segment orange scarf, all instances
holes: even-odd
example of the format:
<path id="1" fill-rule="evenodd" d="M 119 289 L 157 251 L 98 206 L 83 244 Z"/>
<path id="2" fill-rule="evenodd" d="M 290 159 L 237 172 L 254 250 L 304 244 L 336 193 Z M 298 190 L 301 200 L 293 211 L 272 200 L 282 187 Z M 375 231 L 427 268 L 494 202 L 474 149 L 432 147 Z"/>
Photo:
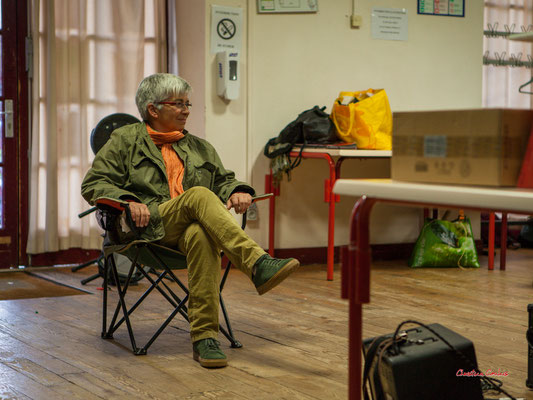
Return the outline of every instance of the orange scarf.
<path id="1" fill-rule="evenodd" d="M 181 131 L 175 131 L 163 133 L 153 130 L 149 125 L 145 125 L 149 134 L 155 145 L 160 148 L 166 169 L 169 183 L 169 187 L 171 198 L 177 197 L 179 195 L 184 192 L 182 184 L 184 173 L 184 166 L 182 161 L 176 152 L 172 147 L 172 143 L 179 141 L 185 136 Z"/>

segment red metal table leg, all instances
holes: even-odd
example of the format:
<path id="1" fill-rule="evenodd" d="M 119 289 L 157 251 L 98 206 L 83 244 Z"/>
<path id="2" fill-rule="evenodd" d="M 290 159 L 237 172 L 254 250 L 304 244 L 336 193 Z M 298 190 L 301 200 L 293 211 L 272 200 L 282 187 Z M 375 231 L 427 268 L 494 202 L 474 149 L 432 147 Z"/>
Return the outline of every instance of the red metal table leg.
<path id="1" fill-rule="evenodd" d="M 494 212 L 490 212 L 489 215 L 489 227 L 488 250 L 488 270 L 493 270 L 494 268 L 494 262 L 495 240 L 495 216 Z"/>
<path id="2" fill-rule="evenodd" d="M 269 198 L 269 217 L 268 240 L 268 252 L 270 256 L 274 257 L 274 249 L 275 227 L 275 200 L 276 196 L 279 196 L 279 187 L 275 188 L 273 184 L 273 178 L 272 171 L 270 171 L 270 174 L 265 176 L 265 193 L 274 193 L 274 196 Z"/>
<path id="3" fill-rule="evenodd" d="M 507 240 L 507 232 L 508 234 L 507 228 L 508 214 L 506 213 L 502 213 L 500 243 L 500 270 L 505 270 L 506 268 L 506 260 Z"/>
<path id="4" fill-rule="evenodd" d="M 362 304 L 370 302 L 370 265 L 369 220 L 371 209 L 376 200 L 363 197 L 355 204 L 352 214 L 350 233 L 350 242 L 347 249 L 344 253 L 347 257 L 343 258 L 343 292 L 348 292 L 349 304 L 349 371 L 348 375 L 349 383 L 349 400 L 360 400 L 362 385 L 361 377 L 362 367 Z M 348 283 L 344 282 L 347 277 Z"/>
<path id="5" fill-rule="evenodd" d="M 330 186 L 331 193 L 329 201 L 328 226 L 328 239 L 327 262 L 327 280 L 333 280 L 334 272 L 334 241 L 335 219 L 335 195 L 332 190 L 333 185 Z"/>
<path id="6" fill-rule="evenodd" d="M 328 238 L 327 261 L 327 280 L 333 280 L 334 272 L 334 245 L 335 223 L 335 204 L 337 195 L 333 194 L 333 188 L 336 178 L 336 167 L 331 156 L 327 155 L 324 158 L 329 162 L 329 171 L 330 175 L 329 179 L 326 183 L 325 194 L 326 192 L 325 200 L 329 203 L 328 212 Z"/>
<path id="7" fill-rule="evenodd" d="M 303 158 L 325 159 L 327 162 L 328 160 L 330 177 L 325 183 L 325 188 L 324 197 L 325 201 L 329 203 L 328 222 L 328 237 L 327 260 L 327 280 L 333 280 L 334 268 L 334 239 L 335 217 L 335 202 L 338 196 L 333 193 L 333 188 L 336 178 L 336 166 L 331 156 L 327 153 L 317 153 L 307 152 L 291 152 L 289 156 L 294 157 L 300 156 Z"/>

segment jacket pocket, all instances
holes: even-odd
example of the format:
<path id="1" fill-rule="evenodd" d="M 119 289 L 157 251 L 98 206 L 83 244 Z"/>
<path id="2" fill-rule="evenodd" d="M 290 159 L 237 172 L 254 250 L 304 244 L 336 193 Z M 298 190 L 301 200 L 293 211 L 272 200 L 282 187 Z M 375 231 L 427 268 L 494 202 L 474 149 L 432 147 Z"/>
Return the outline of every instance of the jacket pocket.
<path id="1" fill-rule="evenodd" d="M 144 157 L 139 157 L 139 158 L 132 160 L 132 166 L 130 170 L 130 178 L 129 176 L 132 191 L 142 193 L 148 197 L 156 197 L 156 198 L 166 191 L 168 192 L 168 185 L 166 176 L 160 166 L 148 158 Z"/>
<path id="2" fill-rule="evenodd" d="M 216 166 L 209 162 L 205 162 L 204 164 L 195 166 L 194 176 L 195 186 L 203 186 L 212 190 L 214 186 Z"/>

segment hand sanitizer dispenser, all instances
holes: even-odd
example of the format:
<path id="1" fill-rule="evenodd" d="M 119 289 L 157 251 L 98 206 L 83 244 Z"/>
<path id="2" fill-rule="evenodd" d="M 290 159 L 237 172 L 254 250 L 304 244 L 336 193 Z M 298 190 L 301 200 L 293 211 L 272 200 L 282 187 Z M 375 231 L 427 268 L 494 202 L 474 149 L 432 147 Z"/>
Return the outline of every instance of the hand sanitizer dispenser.
<path id="1" fill-rule="evenodd" d="M 240 89 L 239 63 L 239 54 L 235 52 L 222 51 L 217 53 L 216 57 L 217 67 L 217 95 L 218 95 L 228 100 L 234 100 L 238 98 Z"/>

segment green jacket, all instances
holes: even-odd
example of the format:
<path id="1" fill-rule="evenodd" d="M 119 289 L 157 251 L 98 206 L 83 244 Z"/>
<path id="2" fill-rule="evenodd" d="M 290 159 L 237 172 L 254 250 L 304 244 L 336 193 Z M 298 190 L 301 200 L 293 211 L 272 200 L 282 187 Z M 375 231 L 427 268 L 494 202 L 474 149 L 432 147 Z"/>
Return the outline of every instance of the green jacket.
<path id="1" fill-rule="evenodd" d="M 153 241 L 162 239 L 165 233 L 158 209 L 158 205 L 171 199 L 165 165 L 160 151 L 147 133 L 145 122 L 120 127 L 112 133 L 110 138 L 95 156 L 92 167 L 87 173 L 82 183 L 81 190 L 82 196 L 93 206 L 98 199 L 105 198 L 120 201 L 129 199 L 146 204 L 151 214 L 149 225 L 141 234 L 144 239 Z M 245 183 L 236 180 L 233 172 L 225 169 L 215 149 L 205 140 L 184 131 L 185 137 L 172 145 L 184 164 L 183 190 L 196 186 L 209 187 L 225 204 L 233 192 L 245 192 L 254 195 L 254 189 Z"/>

